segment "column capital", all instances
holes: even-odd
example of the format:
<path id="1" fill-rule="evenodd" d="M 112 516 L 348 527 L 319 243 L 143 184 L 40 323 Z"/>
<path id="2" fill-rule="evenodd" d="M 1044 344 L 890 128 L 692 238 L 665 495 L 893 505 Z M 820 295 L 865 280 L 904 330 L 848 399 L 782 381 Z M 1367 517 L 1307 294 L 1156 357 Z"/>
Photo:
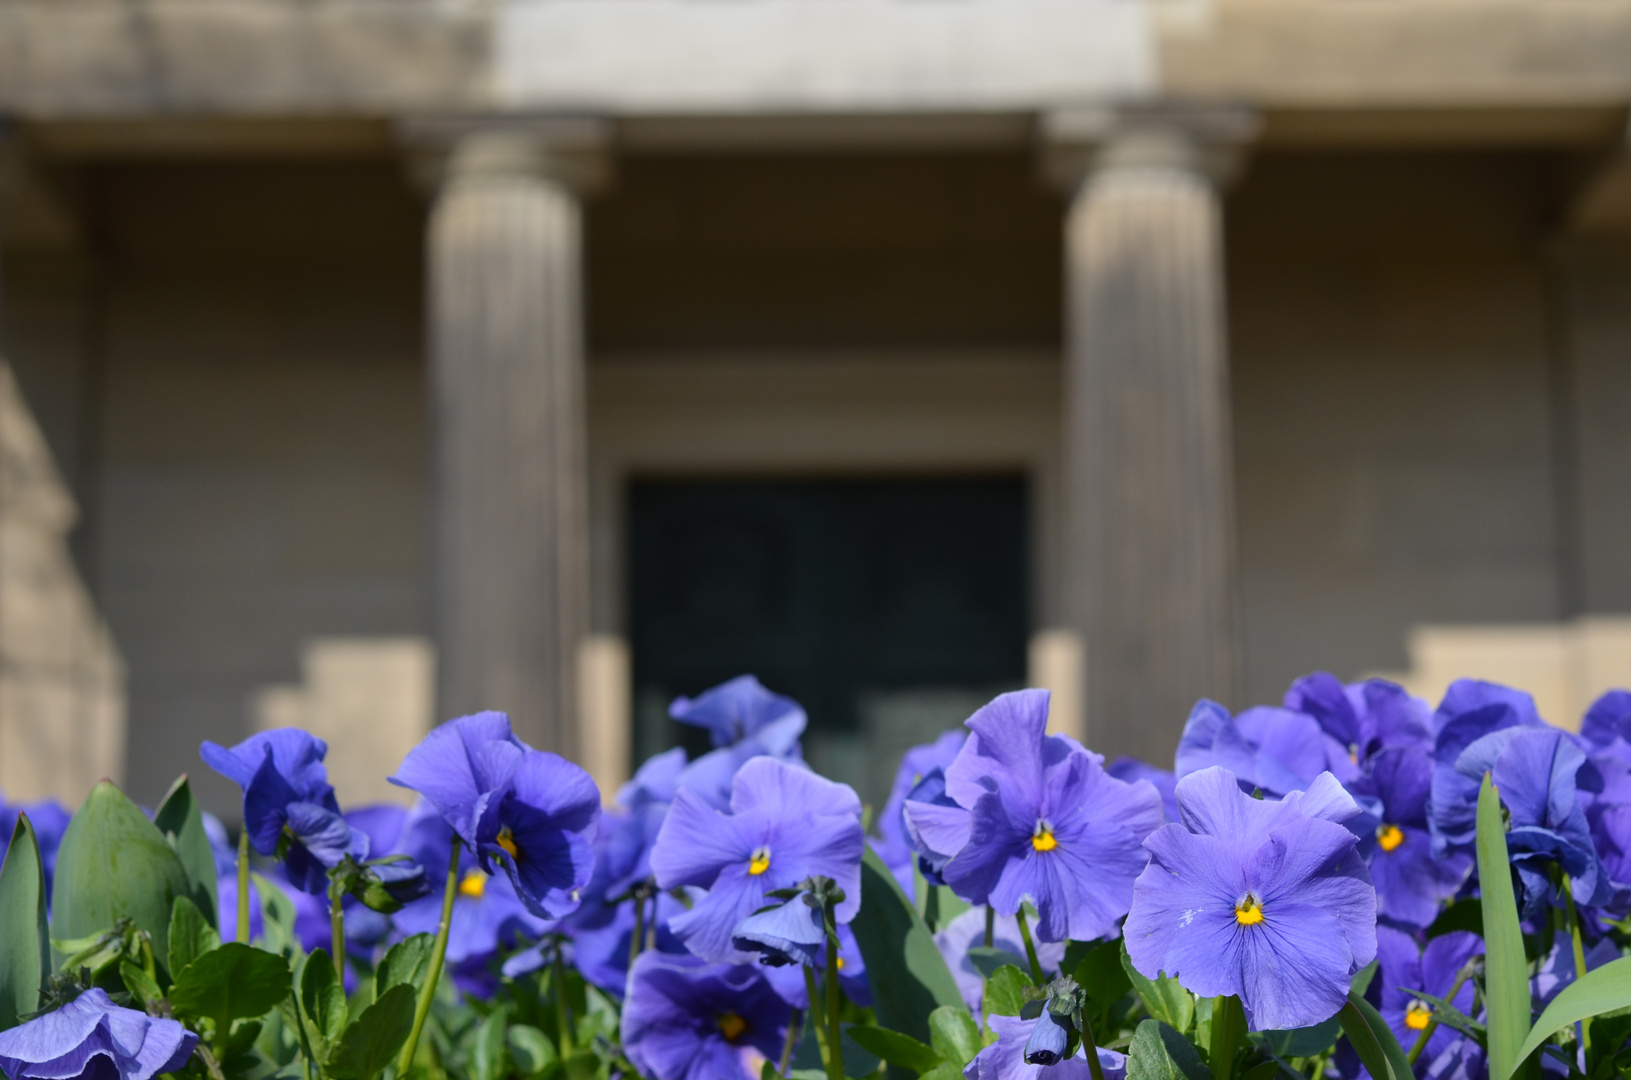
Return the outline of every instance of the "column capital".
<path id="1" fill-rule="evenodd" d="M 595 194 L 609 185 L 614 173 L 610 124 L 601 118 L 583 116 L 465 115 L 406 118 L 397 122 L 396 134 L 407 155 L 410 173 L 417 187 L 432 193 L 453 181 L 522 176 L 554 181 L 582 196 Z"/>
<path id="2" fill-rule="evenodd" d="M 1262 123 L 1256 111 L 1243 106 L 1165 102 L 1146 104 L 1055 109 L 1040 115 L 1037 128 L 1040 171 L 1052 186 L 1073 193 L 1090 174 L 1103 169 L 1141 167 L 1175 168 L 1202 175 L 1225 187 L 1239 172 L 1246 150 L 1259 134 Z"/>

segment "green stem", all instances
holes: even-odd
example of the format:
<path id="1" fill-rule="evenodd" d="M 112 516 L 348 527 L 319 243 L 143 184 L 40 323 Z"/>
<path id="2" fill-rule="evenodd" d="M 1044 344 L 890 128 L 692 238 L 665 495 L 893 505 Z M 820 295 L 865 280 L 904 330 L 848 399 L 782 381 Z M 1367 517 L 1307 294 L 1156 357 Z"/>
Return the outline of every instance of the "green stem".
<path id="1" fill-rule="evenodd" d="M 651 908 L 650 915 L 646 922 L 646 931 L 644 951 L 651 951 L 656 948 L 658 895 L 654 892 L 650 899 Z"/>
<path id="2" fill-rule="evenodd" d="M 1413 1066 L 1427 1045 L 1438 1024 L 1435 1016 L 1430 1016 L 1429 1021 L 1415 1041 L 1407 1054 L 1407 1060 Z M 1453 1004 L 1456 995 L 1472 973 L 1470 965 L 1462 968 L 1443 999 Z"/>
<path id="3" fill-rule="evenodd" d="M 331 932 L 331 945 L 335 970 L 341 986 L 344 986 L 346 954 L 343 918 L 343 897 L 337 893 L 335 883 L 331 881 L 329 892 Z"/>
<path id="4" fill-rule="evenodd" d="M 1040 987 L 1044 985 L 1044 976 L 1028 925 L 1023 903 L 1016 912 L 1016 920 L 1025 949 L 1034 986 Z"/>
<path id="5" fill-rule="evenodd" d="M 985 948 L 989 948 L 993 947 L 994 939 L 994 933 L 995 915 L 994 908 L 988 904 L 985 914 L 984 939 L 983 943 Z"/>
<path id="6" fill-rule="evenodd" d="M 1572 942 L 1573 957 L 1577 980 L 1588 974 L 1579 919 L 1572 893 L 1572 882 L 1566 873 L 1562 881 L 1567 923 Z M 1589 1021 L 1582 1021 L 1579 1025 L 1579 1037 L 1582 1050 L 1589 1053 L 1590 1049 Z"/>
<path id="7" fill-rule="evenodd" d="M 237 942 L 247 944 L 250 939 L 250 874 L 249 839 L 246 825 L 241 827 L 238 846 L 237 865 L 237 920 L 235 938 Z"/>
<path id="8" fill-rule="evenodd" d="M 913 882 L 914 898 L 919 916 L 928 923 L 928 909 L 930 888 L 924 876 L 920 865 L 914 855 L 912 860 L 913 866 Z M 929 926 L 932 933 L 935 927 Z"/>
<path id="9" fill-rule="evenodd" d="M 813 967 L 809 965 L 802 965 L 809 1008 L 809 1014 L 823 1065 L 830 1070 L 830 1058 L 827 1033 L 823 1018 L 823 1012 Z"/>
<path id="10" fill-rule="evenodd" d="M 561 940 L 557 940 L 554 951 L 555 997 L 560 1053 L 563 1059 L 572 1055 L 575 1048 L 570 1017 L 565 995 L 566 988 L 564 956 L 564 951 Z"/>
<path id="11" fill-rule="evenodd" d="M 410 1032 L 398 1061 L 397 1074 L 398 1080 L 407 1077 L 414 1060 L 418 1042 L 436 992 L 444 962 L 454 902 L 459 883 L 460 840 L 456 835 L 452 841 L 450 860 L 444 894 L 440 921 L 434 942 L 430 968 L 420 991 Z"/>
<path id="12" fill-rule="evenodd" d="M 845 1080 L 841 1042 L 841 1021 L 840 1017 L 838 953 L 837 942 L 831 907 L 827 909 L 827 936 L 825 980 L 827 996 L 826 1001 L 826 1016 L 829 1050 L 827 1069 L 829 1080 Z"/>
<path id="13" fill-rule="evenodd" d="M 640 953 L 644 937 L 645 898 L 638 890 L 633 897 L 635 920 L 634 930 L 631 939 L 629 953 L 629 965 L 631 969 Z"/>
<path id="14" fill-rule="evenodd" d="M 1105 1080 L 1097 1051 L 1097 1046 L 1090 1023 L 1082 1012 L 1077 1012 L 1074 1018 L 1082 1041 L 1084 1054 L 1087 1059 L 1093 1080 Z M 1021 910 L 1021 916 L 1023 920 L 1023 911 Z"/>
<path id="15" fill-rule="evenodd" d="M 795 1007 L 791 1010 L 783 1048 L 779 1063 L 778 1072 L 781 1077 L 786 1077 L 790 1067 L 793 1053 L 799 1039 L 801 1030 L 802 1011 Z"/>
<path id="16" fill-rule="evenodd" d="M 1238 998 L 1232 995 L 1215 997 L 1211 1025 L 1210 1063 L 1215 1080 L 1231 1080 L 1235 1053 L 1245 1029 L 1245 1021 L 1242 1007 Z"/>

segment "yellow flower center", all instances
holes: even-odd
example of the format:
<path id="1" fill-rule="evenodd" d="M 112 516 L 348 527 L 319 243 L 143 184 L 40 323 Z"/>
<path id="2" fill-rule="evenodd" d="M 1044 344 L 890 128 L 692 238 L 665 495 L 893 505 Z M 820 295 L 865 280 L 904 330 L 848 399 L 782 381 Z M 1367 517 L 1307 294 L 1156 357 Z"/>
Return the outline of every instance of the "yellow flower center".
<path id="1" fill-rule="evenodd" d="M 1405 1016 L 1405 1023 L 1408 1028 L 1415 1031 L 1423 1031 L 1431 1021 L 1432 1013 L 1431 1007 L 1423 1001 L 1413 1000 L 1408 1007 Z"/>
<path id="2" fill-rule="evenodd" d="M 1404 843 L 1405 837 L 1401 829 L 1394 825 L 1385 824 L 1376 828 L 1376 835 L 1379 846 L 1385 852 L 1392 852 Z"/>
<path id="3" fill-rule="evenodd" d="M 767 848 L 759 847 L 752 854 L 748 870 L 749 874 L 755 876 L 761 875 L 767 871 L 770 865 L 770 854 Z"/>
<path id="4" fill-rule="evenodd" d="M 841 956 L 837 958 L 836 965 L 839 971 L 843 970 L 845 966 L 845 959 Z"/>
<path id="5" fill-rule="evenodd" d="M 1044 820 L 1039 820 L 1036 824 L 1031 841 L 1034 850 L 1038 852 L 1045 852 L 1053 850 L 1057 847 L 1058 843 L 1049 823 Z"/>
<path id="6" fill-rule="evenodd" d="M 511 856 L 516 862 L 520 862 L 520 853 L 510 828 L 505 825 L 499 832 L 496 838 L 497 844 Z"/>
<path id="7" fill-rule="evenodd" d="M 1261 904 L 1253 895 L 1249 894 L 1237 903 L 1235 910 L 1237 923 L 1244 926 L 1256 925 L 1264 921 L 1264 917 Z"/>
<path id="8" fill-rule="evenodd" d="M 472 869 L 465 874 L 458 887 L 459 895 L 474 899 L 481 899 L 484 895 L 488 875 L 477 869 Z"/>
<path id="9" fill-rule="evenodd" d="M 726 1041 L 734 1043 L 747 1030 L 747 1022 L 735 1012 L 727 1012 L 719 1017 L 717 1024 Z"/>

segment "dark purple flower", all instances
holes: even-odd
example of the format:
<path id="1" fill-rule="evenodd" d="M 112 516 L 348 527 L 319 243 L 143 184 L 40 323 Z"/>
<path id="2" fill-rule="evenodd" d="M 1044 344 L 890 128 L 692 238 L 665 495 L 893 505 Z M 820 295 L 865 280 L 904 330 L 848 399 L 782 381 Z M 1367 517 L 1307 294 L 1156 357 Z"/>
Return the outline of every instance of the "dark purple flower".
<path id="1" fill-rule="evenodd" d="M 766 892 L 793 887 L 812 875 L 832 878 L 847 896 L 834 912 L 841 923 L 853 918 L 860 904 L 860 864 L 864 842 L 860 821 L 861 805 L 853 790 L 774 758 L 762 757 L 748 761 L 734 777 L 729 813 L 718 812 L 693 791 L 681 790 L 670 809 L 651 853 L 651 866 L 660 889 L 693 886 L 708 890 L 688 912 L 669 921 L 671 929 L 701 958 L 722 960 L 737 957 L 730 943 L 731 932 L 743 919 L 766 904 Z"/>
<path id="2" fill-rule="evenodd" d="M 1596 775 L 1598 790 L 1582 796 L 1591 835 L 1604 872 L 1618 894 L 1613 904 L 1618 908 L 1624 908 L 1624 894 L 1631 893 L 1631 762 L 1607 751 L 1593 756 L 1588 763 Z"/>
<path id="3" fill-rule="evenodd" d="M 1083 1046 L 1079 1046 L 1075 1055 L 1053 1065 L 1029 1064 L 1025 1061 L 1025 1050 L 1042 1019 L 1025 1020 L 1016 1017 L 990 1016 L 987 1023 L 999 1038 L 980 1052 L 964 1071 L 965 1080 L 1094 1080 Z M 1122 1080 L 1126 1073 L 1127 1060 L 1124 1054 L 1098 1047 L 1099 1061 L 1105 1080 Z"/>
<path id="4" fill-rule="evenodd" d="M 1345 750 L 1353 763 L 1363 768 L 1375 754 L 1390 748 L 1430 749 L 1432 744 L 1431 711 L 1426 703 L 1394 683 L 1376 678 L 1345 685 L 1328 673 L 1317 672 L 1294 681 L 1284 697 L 1283 704 L 1288 709 L 1314 717 L 1323 731 Z"/>
<path id="5" fill-rule="evenodd" d="M 1343 747 L 1322 731 L 1318 722 L 1311 716 L 1285 708 L 1256 707 L 1233 716 L 1218 703 L 1203 698 L 1192 709 L 1179 743 L 1174 768 L 1179 779 L 1208 767 L 1221 766 L 1233 773 L 1246 791 L 1259 788 L 1265 795 L 1278 796 L 1304 789 L 1322 772 L 1331 771 L 1344 780 L 1358 773 Z"/>
<path id="6" fill-rule="evenodd" d="M 564 927 L 573 940 L 573 965 L 587 981 L 620 1000 L 624 997 L 636 919 L 633 902 L 599 907 L 597 919 L 580 922 L 581 908 Z M 654 901 L 646 901 L 641 930 L 658 952 L 673 955 L 687 954 L 685 947 L 668 927 L 669 921 L 686 910 L 679 900 L 666 892 L 657 894 Z M 508 976 L 516 973 L 508 962 L 504 970 Z M 540 954 L 537 967 L 543 962 Z"/>
<path id="7" fill-rule="evenodd" d="M 877 820 L 879 841 L 873 846 L 910 896 L 912 889 L 912 865 L 917 852 L 907 831 L 903 815 L 903 805 L 908 795 L 933 771 L 942 770 L 954 760 L 966 738 L 966 732 L 951 729 L 932 742 L 911 747 L 904 753 L 892 784 L 890 793 Z"/>
<path id="8" fill-rule="evenodd" d="M 490 822 L 528 748 L 513 735 L 508 717 L 504 713 L 487 711 L 455 719 L 436 727 L 406 757 L 389 782 L 419 792 L 443 815 L 465 844 L 474 849 L 498 830 Z"/>
<path id="9" fill-rule="evenodd" d="M 796 743 L 806 726 L 807 720 L 803 709 L 793 699 L 768 691 L 753 675 L 743 675 L 707 690 L 694 699 L 680 695 L 670 706 L 669 714 L 676 721 L 708 730 L 714 747 L 728 746 L 754 737 L 772 754 L 783 754 Z"/>
<path id="10" fill-rule="evenodd" d="M 0 1033 L 0 1069 L 13 1080 L 142 1080 L 180 1069 L 188 1061 L 199 1038 L 175 1020 L 147 1016 L 143 1012 L 115 1005 L 103 990 L 92 987 L 58 1009 Z"/>
<path id="11" fill-rule="evenodd" d="M 1363 811 L 1347 825 L 1360 836 L 1359 850 L 1368 865 L 1378 896 L 1380 915 L 1399 924 L 1428 927 L 1440 912 L 1442 903 L 1456 895 L 1473 865 L 1470 856 L 1455 851 L 1434 855 L 1427 817 L 1433 761 L 1421 748 L 1395 748 L 1378 751 L 1368 760 L 1369 772 L 1347 785 Z"/>
<path id="12" fill-rule="evenodd" d="M 1137 881 L 1131 910 L 1125 925 L 1125 944 L 1134 967 L 1149 978 L 1171 974 L 1188 990 L 1202 996 L 1239 995 L 1252 1030 L 1306 1027 L 1333 1016 L 1346 1000 L 1351 976 L 1375 957 L 1377 900 L 1352 833 L 1341 824 L 1357 814 L 1359 808 L 1331 774 L 1321 774 L 1308 789 L 1277 801 L 1257 800 L 1241 791 L 1236 776 L 1219 766 L 1185 776 L 1176 785 L 1182 823 L 1165 825 L 1146 840 L 1152 861 Z"/>
<path id="13" fill-rule="evenodd" d="M 984 977 L 971 961 L 969 950 L 984 945 L 985 910 L 980 908 L 971 908 L 957 916 L 935 934 L 935 941 L 950 970 L 963 998 L 973 1013 L 979 1014 L 983 997 Z M 1013 965 L 1026 971 L 1025 948 L 1014 916 L 999 916 L 993 922 L 993 947 L 1011 953 Z M 1034 946 L 1044 971 L 1056 971 L 1061 967 L 1067 946 L 1066 942 L 1049 942 L 1035 941 Z"/>
<path id="14" fill-rule="evenodd" d="M 1603 752 L 1631 763 L 1631 690 L 1617 689 L 1604 693 L 1590 706 L 1582 721 L 1581 736 L 1592 749 L 1593 756 Z"/>
<path id="15" fill-rule="evenodd" d="M 1429 1024 L 1436 1007 L 1417 995 L 1424 993 L 1449 1001 L 1463 1014 L 1471 1016 L 1475 992 L 1474 979 L 1465 977 L 1452 999 L 1449 992 L 1469 959 L 1483 952 L 1483 943 L 1475 934 L 1454 931 L 1431 939 L 1422 950 L 1409 935 L 1388 927 L 1377 928 L 1378 973 L 1375 977 L 1380 987 L 1380 1012 L 1405 1050 L 1409 1050 Z M 1417 1063 L 1418 1074 L 1447 1080 L 1468 1080 L 1483 1074 L 1483 1049 L 1442 1023 L 1436 1028 Z"/>
<path id="16" fill-rule="evenodd" d="M 1174 772 L 1162 769 L 1135 757 L 1121 756 L 1112 761 L 1106 768 L 1106 772 L 1113 777 L 1128 783 L 1144 780 L 1150 782 L 1161 795 L 1166 821 L 1176 821 L 1178 816 L 1175 791 L 1177 777 Z"/>
<path id="17" fill-rule="evenodd" d="M 919 868 L 930 885 L 945 885 L 942 872 L 949 861 L 967 845 L 972 830 L 973 816 L 947 794 L 945 772 L 939 767 L 930 770 L 908 793 L 902 804 L 902 818 L 907 839 L 916 854 Z"/>
<path id="18" fill-rule="evenodd" d="M 752 1080 L 758 1069 L 749 1072 L 749 1053 L 756 1052 L 761 1059 L 774 1059 L 780 1052 L 790 1009 L 753 966 L 709 963 L 695 957 L 646 952 L 635 961 L 621 1020 L 621 1043 L 631 1063 L 650 1080 Z"/>
<path id="19" fill-rule="evenodd" d="M 1454 849 L 1471 850 L 1476 830 L 1476 800 L 1482 773 L 1471 777 L 1456 767 L 1461 755 L 1474 743 L 1496 732 L 1519 728 L 1539 728 L 1543 726 L 1529 694 L 1489 682 L 1462 679 L 1451 684 L 1433 717 L 1435 763 L 1429 814 L 1435 852 Z"/>
<path id="20" fill-rule="evenodd" d="M 577 908 L 595 867 L 592 839 L 600 813 L 600 793 L 585 770 L 553 753 L 529 750 L 523 754 L 502 797 L 482 815 L 476 850 L 486 870 L 495 862 L 502 866 L 520 899 L 535 916 L 546 919 L 559 919 Z"/>
<path id="21" fill-rule="evenodd" d="M 304 891 L 315 894 L 325 891 L 329 872 L 348 857 L 361 861 L 368 853 L 367 836 L 354 832 L 342 817 L 322 762 L 327 750 L 326 744 L 303 730 L 288 728 L 259 733 L 229 749 L 207 740 L 201 745 L 201 756 L 210 767 L 242 786 L 244 826 L 256 851 L 265 856 L 281 855 L 290 881 Z"/>
<path id="22" fill-rule="evenodd" d="M 1163 822 L 1160 794 L 1147 782 L 1128 784 L 1106 774 L 1101 759 L 1067 737 L 1045 735 L 1049 697 L 1047 690 L 1027 690 L 1000 695 L 965 722 L 972 733 L 945 775 L 947 796 L 971 813 L 969 839 L 941 871 L 945 881 L 957 895 L 972 904 L 990 904 L 999 914 L 1014 915 L 1027 898 L 1038 908 L 1037 934 L 1043 941 L 1092 940 L 1112 933 L 1132 900 L 1132 882 L 1148 861 L 1141 842 Z"/>

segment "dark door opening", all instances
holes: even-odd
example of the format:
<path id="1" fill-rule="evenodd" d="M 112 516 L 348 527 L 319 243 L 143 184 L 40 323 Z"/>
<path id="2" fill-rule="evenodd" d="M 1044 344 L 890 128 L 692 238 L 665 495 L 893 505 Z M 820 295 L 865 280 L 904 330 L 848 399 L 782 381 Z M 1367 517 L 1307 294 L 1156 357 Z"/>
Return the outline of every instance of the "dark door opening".
<path id="1" fill-rule="evenodd" d="M 823 774 L 852 784 L 866 801 L 881 805 L 902 750 L 958 724 L 995 693 L 1024 685 L 1028 625 L 1025 481 L 1005 478 L 819 481 L 640 481 L 630 486 L 631 628 L 634 667 L 636 760 L 682 742 L 694 753 L 707 749 L 705 735 L 669 721 L 665 708 L 676 694 L 693 694 L 741 673 L 756 674 L 768 688 L 798 699 L 810 716 L 804 755 Z"/>

